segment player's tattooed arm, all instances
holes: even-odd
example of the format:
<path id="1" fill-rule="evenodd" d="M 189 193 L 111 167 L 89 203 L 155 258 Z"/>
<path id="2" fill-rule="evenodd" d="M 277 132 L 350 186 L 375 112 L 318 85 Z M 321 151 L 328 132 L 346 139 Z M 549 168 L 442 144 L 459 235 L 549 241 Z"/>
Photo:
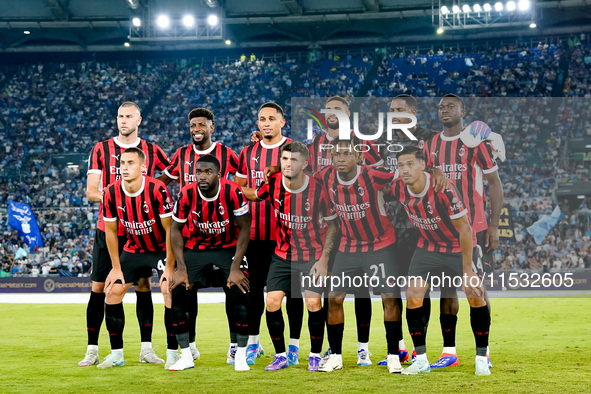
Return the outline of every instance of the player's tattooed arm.
<path id="1" fill-rule="evenodd" d="M 502 184 L 497 171 L 485 175 L 487 181 L 489 185 L 489 189 L 491 205 L 490 227 L 487 230 L 485 247 L 487 253 L 497 249 L 499 241 L 498 230 L 500 215 L 503 205 L 504 193 Z"/>
<path id="2" fill-rule="evenodd" d="M 162 225 L 166 232 L 166 263 L 165 268 L 160 280 L 160 284 L 161 292 L 165 294 L 170 292 L 170 284 L 175 271 L 175 257 L 174 252 L 172 247 L 171 234 L 171 220 L 170 216 L 165 218 L 161 218 Z"/>
<path id="3" fill-rule="evenodd" d="M 101 178 L 101 174 L 90 173 L 87 177 L 87 186 L 86 195 L 89 200 L 97 202 L 102 202 L 103 200 L 104 190 L 99 190 L 99 186 Z"/>
<path id="4" fill-rule="evenodd" d="M 172 248 L 175 258 L 177 268 L 173 275 L 169 285 L 171 291 L 179 285 L 184 284 L 187 290 L 189 287 L 189 283 L 186 265 L 184 259 L 184 240 L 182 234 L 182 228 L 184 224 L 173 220 L 170 227 L 170 237 Z"/>
<path id="5" fill-rule="evenodd" d="M 109 293 L 116 282 L 119 281 L 121 285 L 125 285 L 125 280 L 123 275 L 119 258 L 119 242 L 117 233 L 118 231 L 118 221 L 109 221 L 105 223 L 105 232 L 106 242 L 112 265 L 112 268 L 105 282 L 105 293 Z"/>
<path id="6" fill-rule="evenodd" d="M 244 215 L 235 217 L 236 223 L 240 230 L 237 241 L 236 250 L 227 281 L 227 287 L 230 288 L 235 284 L 241 292 L 246 293 L 250 290 L 249 282 L 240 268 L 246 252 L 250 238 L 252 217 L 250 213 Z"/>
<path id="7" fill-rule="evenodd" d="M 333 220 L 326 221 L 328 226 L 325 241 L 321 258 L 312 266 L 309 274 L 314 277 L 319 279 L 326 277 L 328 272 L 328 262 L 331 254 L 334 249 L 338 243 L 338 237 L 340 233 L 337 220 Z"/>
<path id="8" fill-rule="evenodd" d="M 434 188 L 437 193 L 448 188 L 449 184 L 449 179 L 445 177 L 444 173 L 441 169 L 430 166 L 426 166 L 425 171 L 433 175 Z"/>

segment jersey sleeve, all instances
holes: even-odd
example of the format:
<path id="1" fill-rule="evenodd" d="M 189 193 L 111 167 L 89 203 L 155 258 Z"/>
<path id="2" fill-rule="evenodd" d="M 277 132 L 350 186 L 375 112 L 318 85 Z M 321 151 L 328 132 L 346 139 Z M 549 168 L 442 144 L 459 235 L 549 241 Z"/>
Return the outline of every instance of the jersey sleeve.
<path id="1" fill-rule="evenodd" d="M 169 194 L 168 190 L 164 184 L 160 184 L 158 187 L 157 196 L 159 207 L 158 212 L 160 217 L 163 218 L 172 216 L 172 201 Z"/>
<path id="2" fill-rule="evenodd" d="M 261 200 L 269 200 L 271 195 L 270 186 L 271 181 L 270 179 L 269 183 L 262 183 L 256 191 L 256 193 L 257 197 Z"/>
<path id="3" fill-rule="evenodd" d="M 188 217 L 190 213 L 190 202 L 188 196 L 188 190 L 182 189 L 179 195 L 179 200 L 175 203 L 173 213 L 173 218 L 176 222 L 183 223 L 187 222 Z"/>
<path id="4" fill-rule="evenodd" d="M 493 155 L 492 146 L 489 141 L 484 141 L 475 148 L 476 163 L 481 167 L 483 174 L 489 174 L 494 172 L 498 170 L 498 167 Z"/>
<path id="5" fill-rule="evenodd" d="M 228 153 L 228 160 L 225 177 L 229 174 L 235 174 L 238 172 L 239 166 L 239 159 L 235 152 L 231 149 L 227 147 Z"/>
<path id="6" fill-rule="evenodd" d="M 96 144 L 91 152 L 89 156 L 87 174 L 102 174 L 104 167 L 104 160 L 101 148 L 100 150 L 101 144 Z"/>
<path id="7" fill-rule="evenodd" d="M 248 160 L 247 155 L 248 146 L 243 148 L 240 154 L 238 161 L 238 169 L 236 173 L 236 176 L 242 178 L 247 178 L 248 176 L 248 168 L 247 164 Z"/>
<path id="8" fill-rule="evenodd" d="M 468 212 L 463 202 L 455 185 L 451 184 L 448 188 L 443 191 L 439 193 L 439 199 L 445 208 L 448 214 L 451 219 L 457 219 L 463 216 L 467 215 Z"/>
<path id="9" fill-rule="evenodd" d="M 319 171 L 316 158 L 317 157 L 317 153 L 315 150 L 315 146 L 316 148 L 317 144 L 315 144 L 316 139 L 314 139 L 314 140 L 308 147 L 309 152 L 308 161 L 308 166 L 311 172 L 315 174 Z"/>
<path id="10" fill-rule="evenodd" d="M 330 221 L 336 219 L 337 215 L 334 206 L 331 202 L 324 186 L 320 185 L 319 186 L 322 190 L 320 196 L 320 214 L 324 220 Z"/>
<path id="11" fill-rule="evenodd" d="M 108 187 L 104 193 L 103 204 L 103 218 L 105 222 L 113 222 L 117 221 L 117 204 L 115 200 L 115 195 L 113 187 Z"/>
<path id="12" fill-rule="evenodd" d="M 182 147 L 175 152 L 175 153 L 173 157 L 172 162 L 165 170 L 164 168 L 164 173 L 170 178 L 174 180 L 178 180 L 180 175 L 181 161 L 181 151 Z"/>
<path id="13" fill-rule="evenodd" d="M 391 199 L 394 201 L 399 201 L 404 198 L 404 191 L 405 185 L 403 181 L 399 178 L 398 178 L 396 179 L 395 179 L 391 187 Z"/>
<path id="14" fill-rule="evenodd" d="M 394 177 L 393 173 L 383 168 L 378 168 L 373 167 L 369 168 L 366 168 L 372 181 L 373 186 L 378 190 L 382 190 L 392 183 Z"/>
<path id="15" fill-rule="evenodd" d="M 233 206 L 231 207 L 235 216 L 238 217 L 243 216 L 249 213 L 248 203 L 242 191 L 238 185 L 233 190 L 231 199 Z"/>
<path id="16" fill-rule="evenodd" d="M 171 164 L 169 159 L 163 151 L 158 145 L 155 145 L 155 168 L 160 171 L 164 171 Z"/>
<path id="17" fill-rule="evenodd" d="M 365 152 L 364 153 L 364 164 L 371 166 L 381 166 L 385 163 L 384 162 L 379 153 L 379 150 L 376 144 L 372 141 L 366 141 L 370 147 L 370 149 Z"/>
<path id="18" fill-rule="evenodd" d="M 430 154 L 430 146 L 433 140 L 433 138 L 432 138 L 426 142 L 425 143 L 423 147 L 423 153 L 425 156 L 425 162 L 426 166 L 431 166 L 431 168 L 434 164 L 432 160 L 432 156 Z"/>

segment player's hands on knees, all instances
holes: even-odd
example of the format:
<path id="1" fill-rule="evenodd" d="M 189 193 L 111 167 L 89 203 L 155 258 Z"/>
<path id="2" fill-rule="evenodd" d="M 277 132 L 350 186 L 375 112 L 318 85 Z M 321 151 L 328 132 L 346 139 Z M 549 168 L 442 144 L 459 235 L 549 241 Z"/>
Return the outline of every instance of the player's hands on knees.
<path id="1" fill-rule="evenodd" d="M 484 293 L 482 287 L 482 279 L 476 274 L 472 271 L 467 271 L 469 272 L 464 272 L 463 279 L 463 290 L 468 298 L 478 298 L 482 297 Z"/>
<path id="2" fill-rule="evenodd" d="M 328 258 L 322 256 L 311 268 L 309 274 L 312 278 L 315 285 L 319 286 L 323 286 L 327 275 L 327 268 Z"/>
<path id="3" fill-rule="evenodd" d="M 258 131 L 253 131 L 252 134 L 251 139 L 251 143 L 254 143 L 258 142 L 263 139 L 263 138 L 260 132 Z"/>
<path id="4" fill-rule="evenodd" d="M 171 268 L 166 268 L 163 273 L 160 279 L 160 287 L 162 294 L 167 294 L 171 291 L 170 286 L 172 278 L 174 274 L 174 270 Z"/>
<path id="5" fill-rule="evenodd" d="M 235 284 L 245 295 L 250 289 L 249 281 L 244 274 L 240 269 L 231 269 L 227 282 L 227 287 L 230 288 Z"/>
<path id="6" fill-rule="evenodd" d="M 435 192 L 439 192 L 444 190 L 448 188 L 450 182 L 448 178 L 446 178 L 444 173 L 440 170 L 437 169 L 433 174 L 434 186 L 434 188 Z"/>
<path id="7" fill-rule="evenodd" d="M 106 294 L 110 293 L 110 292 L 115 284 L 125 285 L 125 281 L 124 276 L 122 272 L 122 270 L 113 268 L 110 272 L 105 281 L 105 292 Z M 118 281 L 121 283 L 116 283 Z"/>
<path id="8" fill-rule="evenodd" d="M 177 269 L 171 277 L 169 285 L 169 291 L 173 290 L 178 286 L 182 284 L 184 284 L 186 289 L 189 289 L 189 282 L 188 275 L 186 269 Z"/>

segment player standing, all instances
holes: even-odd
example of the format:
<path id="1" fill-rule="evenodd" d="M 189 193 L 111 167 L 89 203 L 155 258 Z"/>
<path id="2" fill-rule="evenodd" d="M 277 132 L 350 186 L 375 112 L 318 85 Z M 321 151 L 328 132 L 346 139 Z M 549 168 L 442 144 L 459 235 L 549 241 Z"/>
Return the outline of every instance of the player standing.
<path id="1" fill-rule="evenodd" d="M 206 108 L 194 108 L 188 114 L 192 143 L 177 150 L 172 159 L 170 166 L 164 172 L 160 179 L 166 184 L 174 180 L 180 183 L 181 189 L 196 181 L 196 163 L 201 156 L 210 154 L 217 158 L 220 163 L 221 176 L 226 179 L 237 172 L 238 158 L 232 150 L 221 143 L 212 141 L 211 137 L 214 132 L 215 126 L 214 114 Z M 188 298 L 190 346 L 194 359 L 198 359 L 200 355 L 195 343 L 196 325 L 198 310 L 197 291 L 199 286 L 192 286 L 191 294 Z M 231 342 L 228 354 L 228 363 L 232 364 L 236 348 L 236 340 L 235 333 L 230 332 L 231 336 Z M 168 349 L 167 354 L 167 364 L 175 362 L 178 355 L 177 350 Z M 185 226 L 183 234 L 188 239 L 187 229 Z"/>
<path id="2" fill-rule="evenodd" d="M 171 246 L 177 261 L 176 272 L 174 264 L 167 264 L 166 272 L 163 276 L 171 279 L 173 325 L 181 350 L 181 358 L 168 369 L 175 371 L 193 368 L 194 362 L 189 345 L 188 313 L 186 302 L 190 295 L 189 287 L 198 284 L 202 286 L 212 279 L 206 276 L 214 264 L 223 271 L 226 282 L 224 289 L 226 296 L 226 302 L 232 305 L 231 320 L 235 326 L 231 329 L 237 335 L 237 347 L 234 366 L 236 371 L 245 371 L 250 369 L 246 361 L 246 349 L 248 338 L 247 300 L 246 295 L 250 283 L 241 268 L 250 238 L 251 218 L 247 202 L 239 186 L 234 182 L 221 178 L 220 162 L 213 155 L 204 155 L 196 162 L 196 172 L 197 182 L 189 185 L 182 189 L 175 210 L 172 227 Z M 186 242 L 181 232 L 186 223 L 189 228 L 190 237 Z"/>
<path id="3" fill-rule="evenodd" d="M 441 274 L 463 278 L 463 286 L 470 305 L 471 324 L 476 343 L 476 354 L 475 375 L 490 375 L 486 356 L 490 323 L 490 313 L 483 296 L 483 287 L 472 266 L 473 243 L 475 244 L 475 234 L 468 220 L 468 211 L 465 207 L 457 189 L 453 184 L 447 189 L 441 192 L 436 192 L 430 175 L 424 171 L 426 166 L 424 154 L 417 148 L 410 148 L 398 154 L 398 168 L 401 178 L 395 181 L 392 187 L 393 198 L 401 202 L 411 220 L 420 233 L 417 247 L 409 268 L 410 281 L 407 288 L 407 322 L 417 355 L 411 366 L 405 369 L 402 373 L 408 375 L 429 372 L 431 368 L 426 355 L 426 318 L 421 307 L 424 296 L 430 285 L 428 278 Z"/>
<path id="4" fill-rule="evenodd" d="M 492 272 L 492 252 L 498 245 L 498 225 L 503 202 L 503 189 L 498 173 L 498 168 L 492 152 L 490 142 L 485 141 L 473 148 L 466 147 L 460 138 L 460 133 L 464 129 L 463 120 L 466 113 L 464 101 L 460 97 L 453 95 L 447 95 L 439 102 L 438 113 L 439 119 L 443 126 L 443 131 L 437 134 L 424 144 L 423 152 L 426 157 L 426 165 L 441 169 L 450 180 L 454 182 L 467 208 L 469 221 L 477 236 L 476 252 L 474 256 L 477 273 Z M 459 362 L 455 346 L 458 305 L 456 288 L 442 288 L 441 312 L 440 319 L 443 342 L 442 355 L 438 361 L 431 365 L 432 369 L 458 365 Z M 484 205 L 485 198 L 484 191 L 483 175 L 488 183 L 491 205 L 490 225 L 487 226 Z M 485 298 L 490 309 L 490 304 L 485 292 Z M 483 256 L 485 264 L 479 261 Z"/>
<path id="5" fill-rule="evenodd" d="M 169 164 L 168 158 L 158 146 L 138 138 L 138 128 L 142 120 L 140 110 L 136 103 L 126 102 L 118 108 L 117 124 L 119 132 L 118 136 L 101 142 L 95 145 L 90 155 L 87 176 L 87 196 L 91 201 L 103 202 L 104 189 L 110 184 L 121 178 L 119 165 L 122 152 L 127 148 L 138 147 L 146 154 L 145 175 L 153 176 L 156 170 L 163 171 Z M 92 263 L 92 289 L 86 312 L 88 343 L 87 351 L 83 360 L 79 362 L 78 366 L 89 366 L 99 363 L 98 346 L 98 339 L 105 312 L 105 304 L 104 283 L 112 267 L 105 239 L 105 226 L 101 203 L 97 228 L 95 232 Z M 142 348 L 140 357 L 144 362 L 159 363 L 165 362 L 156 356 L 151 345 L 151 338 L 153 318 L 153 307 L 149 280 L 140 279 L 135 289 L 137 297 L 136 309 L 140 329 Z M 120 249 L 125 243 L 124 228 L 120 226 L 118 232 Z"/>
<path id="6" fill-rule="evenodd" d="M 106 188 L 104 196 L 103 211 L 106 230 L 105 232 L 106 242 L 112 264 L 112 268 L 105 281 L 106 300 L 105 317 L 111 345 L 111 353 L 97 367 L 103 369 L 124 365 L 123 348 L 123 334 L 125 319 L 122 301 L 125 294 L 139 278 L 150 280 L 154 268 L 162 275 L 167 260 L 166 241 L 170 236 L 170 226 L 172 213 L 171 200 L 166 187 L 161 181 L 142 175 L 145 170 L 146 157 L 142 149 L 131 147 L 121 154 L 120 165 L 122 178 Z M 118 227 L 124 227 L 127 240 L 120 257 L 119 252 Z M 166 306 L 170 307 L 171 300 L 170 295 L 164 294 Z M 174 258 L 168 252 L 168 257 L 174 265 Z M 141 356 L 139 361 L 146 362 Z"/>
<path id="7" fill-rule="evenodd" d="M 264 353 L 259 341 L 260 321 L 265 308 L 264 295 L 264 289 L 270 265 L 276 245 L 276 233 L 277 221 L 270 202 L 266 201 L 249 202 L 252 219 L 251 241 L 246 256 L 251 263 L 249 267 L 250 292 L 249 297 L 249 340 L 247 352 L 247 358 L 249 365 L 254 364 L 255 360 Z M 284 112 L 280 105 L 272 102 L 264 103 L 259 109 L 257 124 L 263 139 L 242 149 L 239 158 L 239 169 L 236 175 L 236 181 L 241 187 L 258 188 L 264 181 L 264 172 L 267 167 L 280 165 L 280 150 L 282 146 L 291 140 L 281 135 L 281 128 L 285 125 Z M 294 360 L 298 359 L 299 351 L 299 339 L 303 318 L 303 301 L 299 298 L 289 298 L 287 305 L 287 312 L 289 316 L 290 330 L 290 351 Z"/>

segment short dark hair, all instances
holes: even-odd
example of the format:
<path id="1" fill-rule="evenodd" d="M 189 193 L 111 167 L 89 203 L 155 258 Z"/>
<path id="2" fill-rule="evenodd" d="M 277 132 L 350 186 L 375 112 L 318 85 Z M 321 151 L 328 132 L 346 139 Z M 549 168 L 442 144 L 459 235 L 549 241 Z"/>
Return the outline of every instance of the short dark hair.
<path id="1" fill-rule="evenodd" d="M 349 105 L 349 102 L 344 98 L 338 95 L 334 95 L 336 96 L 329 97 L 325 102 L 325 105 L 329 103 L 331 101 L 338 101 L 342 103 L 347 106 L 348 109 Z"/>
<path id="2" fill-rule="evenodd" d="M 463 110 L 465 110 L 465 104 L 464 100 L 460 97 L 454 94 L 447 94 L 442 98 L 453 98 L 460 102 L 461 105 Z"/>
<path id="3" fill-rule="evenodd" d="M 125 149 L 122 153 L 122 154 L 133 153 L 137 154 L 139 158 L 142 163 L 145 163 L 146 158 L 145 154 L 140 148 L 136 147 L 132 147 Z"/>
<path id="4" fill-rule="evenodd" d="M 188 119 L 190 120 L 197 117 L 204 117 L 210 120 L 214 123 L 214 116 L 213 112 L 208 109 L 200 107 L 191 110 L 188 115 Z"/>
<path id="5" fill-rule="evenodd" d="M 297 141 L 292 141 L 282 146 L 281 151 L 281 155 L 284 152 L 298 153 L 301 154 L 307 161 L 309 158 L 309 151 L 305 144 L 302 143 Z"/>
<path id="6" fill-rule="evenodd" d="M 395 97 L 394 100 L 399 99 L 404 101 L 409 108 L 413 109 L 417 109 L 417 101 L 413 96 L 406 94 L 402 94 Z"/>
<path id="7" fill-rule="evenodd" d="M 401 151 L 397 153 L 396 157 L 399 158 L 403 155 L 414 155 L 418 160 L 422 161 L 426 161 L 426 158 L 423 152 L 423 150 L 415 146 L 410 146 L 412 147 L 405 148 Z"/>
<path id="8" fill-rule="evenodd" d="M 354 153 L 357 157 L 357 163 L 362 165 L 364 158 L 364 152 L 355 150 L 355 146 L 362 145 L 362 141 L 353 133 L 350 135 L 350 139 L 341 139 L 338 137 L 332 141 L 333 148 L 332 148 L 331 152 L 334 156 L 338 151 L 338 146 L 341 144 L 345 144 L 349 145 L 351 149 L 350 151 Z"/>
<path id="9" fill-rule="evenodd" d="M 278 104 L 274 102 L 267 102 L 262 105 L 259 108 L 258 112 L 260 113 L 260 111 L 264 108 L 271 108 L 276 109 L 277 113 L 281 114 L 282 117 L 284 117 L 284 111 L 282 107 Z"/>
<path id="10" fill-rule="evenodd" d="M 197 163 L 209 163 L 213 164 L 217 171 L 219 172 L 221 167 L 220 164 L 219 160 L 214 156 L 210 154 L 208 154 L 200 157 L 197 161 Z"/>
<path id="11" fill-rule="evenodd" d="M 121 104 L 119 108 L 130 107 L 134 107 L 140 114 L 141 116 L 141 111 L 139 106 L 136 103 L 132 102 L 125 102 Z"/>

